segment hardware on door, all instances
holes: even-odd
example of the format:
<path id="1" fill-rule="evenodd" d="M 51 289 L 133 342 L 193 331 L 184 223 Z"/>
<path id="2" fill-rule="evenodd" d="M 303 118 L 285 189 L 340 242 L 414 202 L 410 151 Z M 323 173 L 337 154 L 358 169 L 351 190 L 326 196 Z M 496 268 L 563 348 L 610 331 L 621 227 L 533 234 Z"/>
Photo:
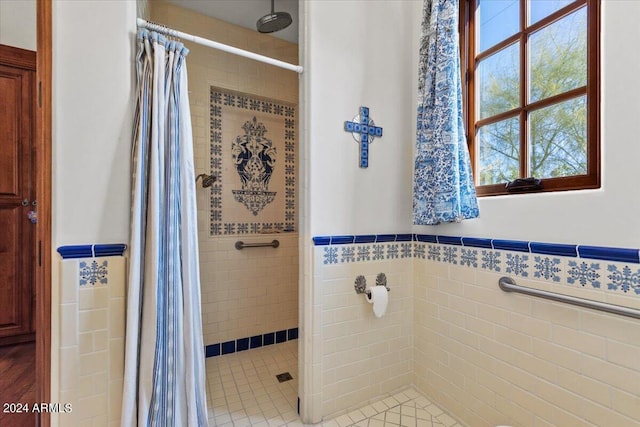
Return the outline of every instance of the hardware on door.
<path id="1" fill-rule="evenodd" d="M 27 214 L 27 218 L 34 224 L 38 223 L 37 222 L 37 212 L 34 210 L 29 210 Z M 21 203 L 24 207 L 28 206 L 30 203 L 33 207 L 37 206 L 37 201 L 33 200 L 35 201 L 30 202 L 28 199 L 24 199 Z"/>

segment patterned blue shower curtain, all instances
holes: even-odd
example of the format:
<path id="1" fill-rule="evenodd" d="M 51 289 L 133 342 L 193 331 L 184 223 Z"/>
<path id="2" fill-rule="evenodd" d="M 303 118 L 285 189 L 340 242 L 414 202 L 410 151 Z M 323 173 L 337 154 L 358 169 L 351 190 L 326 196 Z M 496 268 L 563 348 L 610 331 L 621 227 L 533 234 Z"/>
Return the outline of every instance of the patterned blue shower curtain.
<path id="1" fill-rule="evenodd" d="M 479 213 L 463 123 L 458 28 L 458 0 L 424 0 L 420 56 L 417 131 L 414 177 L 413 208 L 414 224 L 429 225 L 478 217 Z"/>
<path id="2" fill-rule="evenodd" d="M 128 288 L 124 387 L 121 426 L 202 427 L 208 424 L 205 391 L 205 371 L 201 316 L 193 149 L 185 58 L 188 52 L 181 43 L 169 41 L 157 33 L 141 30 L 138 34 L 137 72 L 138 92 L 133 146 L 131 231 Z"/>

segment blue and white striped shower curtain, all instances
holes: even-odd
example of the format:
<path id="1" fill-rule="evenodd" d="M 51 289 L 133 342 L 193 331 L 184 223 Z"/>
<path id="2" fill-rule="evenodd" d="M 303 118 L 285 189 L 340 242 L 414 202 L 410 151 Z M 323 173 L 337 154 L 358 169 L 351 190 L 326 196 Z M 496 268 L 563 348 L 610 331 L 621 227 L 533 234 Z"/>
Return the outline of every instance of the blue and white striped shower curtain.
<path id="1" fill-rule="evenodd" d="M 201 316 L 196 207 L 192 135 L 187 87 L 186 57 L 188 50 L 180 43 L 168 40 L 156 33 L 141 29 L 138 35 L 137 71 L 138 89 L 132 164 L 132 202 L 126 336 L 125 371 L 121 426 L 208 426 L 205 390 L 205 371 Z"/>

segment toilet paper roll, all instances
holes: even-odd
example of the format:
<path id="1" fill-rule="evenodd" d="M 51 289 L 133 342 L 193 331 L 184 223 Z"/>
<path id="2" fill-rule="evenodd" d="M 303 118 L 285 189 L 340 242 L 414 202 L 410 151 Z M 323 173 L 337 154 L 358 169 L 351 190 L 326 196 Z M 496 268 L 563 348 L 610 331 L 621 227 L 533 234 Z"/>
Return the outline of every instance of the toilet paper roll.
<path id="1" fill-rule="evenodd" d="M 368 301 L 373 304 L 373 311 L 375 316 L 379 318 L 383 316 L 386 312 L 387 307 L 388 303 L 388 292 L 385 286 L 375 286 L 370 288 L 371 296 Z"/>

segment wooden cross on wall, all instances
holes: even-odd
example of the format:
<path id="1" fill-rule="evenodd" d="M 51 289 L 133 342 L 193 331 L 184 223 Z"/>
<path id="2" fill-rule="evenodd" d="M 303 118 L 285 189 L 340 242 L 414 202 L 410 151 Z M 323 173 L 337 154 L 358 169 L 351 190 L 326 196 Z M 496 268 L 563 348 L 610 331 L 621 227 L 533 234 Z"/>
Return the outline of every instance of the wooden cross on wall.
<path id="1" fill-rule="evenodd" d="M 344 121 L 344 130 L 351 133 L 356 141 L 360 143 L 359 164 L 359 168 L 367 168 L 368 164 L 369 144 L 372 143 L 375 137 L 381 137 L 383 133 L 383 128 L 375 126 L 374 121 L 369 116 L 369 108 L 361 105 L 359 114 L 351 121 Z"/>

